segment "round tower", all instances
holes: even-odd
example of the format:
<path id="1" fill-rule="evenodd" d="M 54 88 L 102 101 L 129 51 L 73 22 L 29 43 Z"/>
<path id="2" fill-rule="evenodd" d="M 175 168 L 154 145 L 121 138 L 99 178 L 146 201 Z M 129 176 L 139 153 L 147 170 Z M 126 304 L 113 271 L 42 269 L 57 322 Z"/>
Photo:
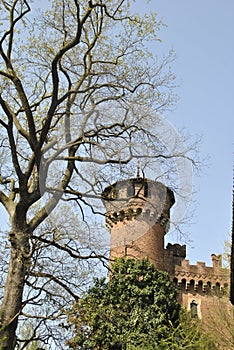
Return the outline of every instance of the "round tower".
<path id="1" fill-rule="evenodd" d="M 109 186 L 103 191 L 102 196 L 106 209 L 106 225 L 110 232 L 111 236 L 110 259 L 125 256 L 130 258 L 141 259 L 147 257 L 159 270 L 164 270 L 164 237 L 169 228 L 170 210 L 175 201 L 173 192 L 167 187 L 159 182 L 140 177 L 138 171 L 138 177 L 120 181 Z"/>

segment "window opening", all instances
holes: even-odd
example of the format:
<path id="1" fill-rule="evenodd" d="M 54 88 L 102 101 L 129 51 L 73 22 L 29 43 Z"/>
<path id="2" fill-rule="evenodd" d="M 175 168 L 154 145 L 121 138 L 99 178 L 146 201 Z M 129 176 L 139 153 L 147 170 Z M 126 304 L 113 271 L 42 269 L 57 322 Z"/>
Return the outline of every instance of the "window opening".
<path id="1" fill-rule="evenodd" d="M 135 193 L 135 189 L 133 184 L 129 184 L 127 187 L 127 197 L 133 197 Z"/>
<path id="2" fill-rule="evenodd" d="M 194 299 L 190 304 L 190 309 L 192 317 L 197 317 L 198 313 L 198 305 Z"/>
<path id="3" fill-rule="evenodd" d="M 152 194 L 151 191 L 151 186 L 147 181 L 144 185 L 144 197 L 145 197 L 148 198 L 146 197 L 150 198 Z"/>

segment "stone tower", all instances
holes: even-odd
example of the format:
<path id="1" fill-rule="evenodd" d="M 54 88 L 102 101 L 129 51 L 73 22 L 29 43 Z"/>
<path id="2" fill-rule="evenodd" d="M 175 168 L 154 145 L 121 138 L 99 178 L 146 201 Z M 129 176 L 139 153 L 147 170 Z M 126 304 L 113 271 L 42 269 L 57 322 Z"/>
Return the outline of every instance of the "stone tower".
<path id="1" fill-rule="evenodd" d="M 113 259 L 117 257 L 128 256 L 126 257 L 139 259 L 147 257 L 159 270 L 164 270 L 164 237 L 169 228 L 170 210 L 175 201 L 173 192 L 167 187 L 159 182 L 140 177 L 138 172 L 137 177 L 117 182 L 107 187 L 104 191 L 102 195 L 106 210 L 106 224 L 111 234 L 111 239 L 110 258 Z"/>

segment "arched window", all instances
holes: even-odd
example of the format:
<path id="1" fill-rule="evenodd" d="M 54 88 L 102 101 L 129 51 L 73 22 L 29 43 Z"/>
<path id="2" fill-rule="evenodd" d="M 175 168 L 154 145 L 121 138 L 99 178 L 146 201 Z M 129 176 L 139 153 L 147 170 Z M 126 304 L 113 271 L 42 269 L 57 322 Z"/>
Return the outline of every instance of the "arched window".
<path id="1" fill-rule="evenodd" d="M 184 291 L 186 288 L 186 279 L 182 279 L 181 283 L 181 287 Z"/>
<path id="2" fill-rule="evenodd" d="M 133 184 L 131 182 L 129 185 L 128 183 L 127 190 L 127 197 L 133 197 L 135 194 L 135 189 Z"/>
<path id="3" fill-rule="evenodd" d="M 151 191 L 151 183 L 150 185 L 147 181 L 144 185 L 144 197 L 149 198 L 150 198 L 152 194 Z"/>
<path id="4" fill-rule="evenodd" d="M 192 317 L 197 317 L 198 315 L 198 305 L 194 299 L 190 304 L 190 309 Z"/>
<path id="5" fill-rule="evenodd" d="M 203 282 L 200 280 L 198 283 L 198 290 L 200 293 L 203 289 Z"/>
<path id="6" fill-rule="evenodd" d="M 207 292 L 210 292 L 212 287 L 211 283 L 209 280 L 207 283 Z"/>
<path id="7" fill-rule="evenodd" d="M 192 278 L 192 280 L 190 280 L 190 291 L 194 292 L 195 286 L 195 282 Z"/>
<path id="8" fill-rule="evenodd" d="M 215 290 L 215 294 L 218 295 L 220 295 L 220 291 L 221 291 L 220 287 L 220 283 L 218 282 L 217 282 L 214 289 Z"/>

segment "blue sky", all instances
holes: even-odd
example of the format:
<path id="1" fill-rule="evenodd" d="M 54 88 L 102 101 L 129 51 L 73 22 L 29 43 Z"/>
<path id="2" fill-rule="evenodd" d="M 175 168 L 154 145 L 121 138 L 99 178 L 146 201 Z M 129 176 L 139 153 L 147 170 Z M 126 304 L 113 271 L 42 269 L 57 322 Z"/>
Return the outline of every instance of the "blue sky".
<path id="1" fill-rule="evenodd" d="M 194 215 L 188 228 L 189 237 L 193 242 L 187 246 L 187 257 L 193 265 L 197 261 L 204 261 L 211 266 L 211 253 L 220 254 L 223 250 L 224 240 L 228 238 L 228 234 L 231 229 L 232 173 L 233 157 L 234 75 L 234 42 L 233 38 L 234 28 L 233 14 L 234 10 L 234 1 L 230 0 L 221 1 L 213 0 L 152 0 L 148 6 L 152 10 L 156 11 L 168 27 L 162 30 L 160 36 L 163 41 L 161 50 L 174 48 L 177 57 L 172 66 L 177 78 L 179 99 L 176 109 L 172 112 L 168 112 L 165 116 L 177 129 L 185 128 L 190 135 L 202 135 L 202 141 L 199 147 L 200 157 L 206 159 L 206 165 L 202 170 L 199 176 L 195 176 L 194 189 L 196 193 L 193 198 L 196 202 Z M 169 241 L 176 237 L 168 236 Z"/>
<path id="2" fill-rule="evenodd" d="M 194 189 L 196 193 L 193 198 L 196 202 L 194 215 L 188 228 L 189 237 L 193 242 L 187 246 L 187 256 L 192 264 L 198 261 L 205 261 L 209 266 L 211 263 L 210 254 L 223 252 L 224 240 L 228 238 L 228 233 L 231 229 L 232 174 L 233 154 L 233 139 L 234 91 L 234 44 L 233 40 L 234 26 L 233 16 L 234 10 L 234 0 L 221 1 L 215 0 L 151 0 L 147 9 L 156 11 L 168 26 L 161 31 L 160 36 L 163 41 L 159 49 L 165 52 L 172 48 L 176 51 L 177 60 L 171 65 L 177 77 L 179 100 L 176 108 L 173 112 L 169 112 L 164 116 L 178 129 L 185 128 L 190 135 L 203 135 L 199 150 L 201 158 L 208 158 L 205 166 L 199 176 L 195 177 Z M 146 10 L 145 2 L 140 0 L 139 9 Z M 0 206 L 0 215 L 3 221 L 8 220 L 2 215 L 3 210 Z M 176 238 L 169 235 L 168 240 L 172 241 Z"/>

